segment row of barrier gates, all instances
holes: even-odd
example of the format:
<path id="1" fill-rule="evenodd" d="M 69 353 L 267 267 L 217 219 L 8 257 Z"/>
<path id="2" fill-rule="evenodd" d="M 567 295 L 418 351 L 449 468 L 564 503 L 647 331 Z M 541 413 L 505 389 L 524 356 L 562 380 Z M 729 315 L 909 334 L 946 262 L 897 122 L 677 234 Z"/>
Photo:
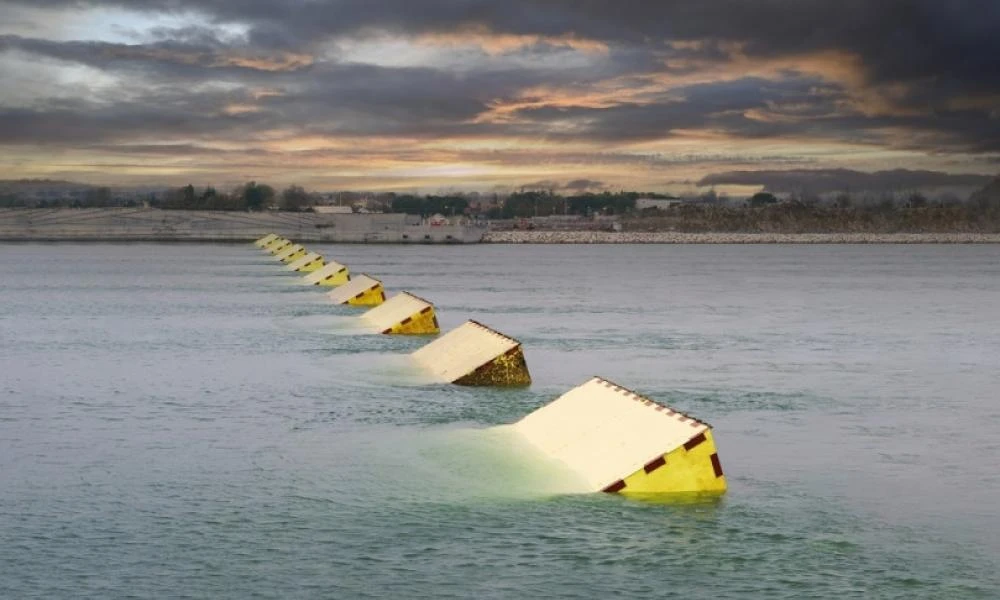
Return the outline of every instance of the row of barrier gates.
<path id="1" fill-rule="evenodd" d="M 727 487 L 709 425 L 599 377 L 593 378 L 518 421 L 511 426 L 538 450 L 567 466 L 589 485 L 590 491 L 639 495 L 662 494 L 722 494 Z M 433 303 L 404 291 L 387 300 L 382 282 L 365 274 L 351 275 L 347 266 L 325 258 L 285 238 L 272 234 L 255 241 L 255 245 L 272 254 L 290 270 L 304 274 L 307 283 L 334 288 L 327 294 L 333 303 L 372 307 L 359 318 L 384 334 L 435 335 L 441 333 Z M 520 342 L 471 319 L 411 354 L 416 361 L 442 382 L 471 386 L 525 386 L 532 383 Z"/>

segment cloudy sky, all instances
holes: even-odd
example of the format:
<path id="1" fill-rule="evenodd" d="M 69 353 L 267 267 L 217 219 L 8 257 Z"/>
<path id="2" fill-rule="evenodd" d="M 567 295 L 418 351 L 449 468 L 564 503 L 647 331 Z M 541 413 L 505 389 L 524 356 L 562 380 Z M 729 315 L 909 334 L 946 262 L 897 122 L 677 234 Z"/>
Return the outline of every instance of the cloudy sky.
<path id="1" fill-rule="evenodd" d="M 481 190 L 535 184 L 572 189 L 620 188 L 683 192 L 711 185 L 735 190 L 807 180 L 864 180 L 877 187 L 885 177 L 905 180 L 907 185 L 970 185 L 1000 170 L 1000 2 L 993 0 L 56 0 L 0 1 L 0 178 L 45 177 L 108 183 L 187 183 L 225 185 L 250 179 L 322 189 Z"/>

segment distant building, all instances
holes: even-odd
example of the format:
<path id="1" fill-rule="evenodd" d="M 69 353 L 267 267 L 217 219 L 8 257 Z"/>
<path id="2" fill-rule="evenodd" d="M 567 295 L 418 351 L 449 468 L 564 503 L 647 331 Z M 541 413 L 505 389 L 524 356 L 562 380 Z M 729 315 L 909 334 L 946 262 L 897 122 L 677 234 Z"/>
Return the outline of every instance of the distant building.
<path id="1" fill-rule="evenodd" d="M 317 205 L 313 207 L 313 212 L 324 214 L 349 214 L 353 212 L 352 206 L 323 205 Z"/>
<path id="2" fill-rule="evenodd" d="M 635 206 L 636 210 L 650 209 L 655 208 L 661 210 L 666 210 L 673 207 L 682 204 L 682 200 L 678 198 L 637 198 Z"/>

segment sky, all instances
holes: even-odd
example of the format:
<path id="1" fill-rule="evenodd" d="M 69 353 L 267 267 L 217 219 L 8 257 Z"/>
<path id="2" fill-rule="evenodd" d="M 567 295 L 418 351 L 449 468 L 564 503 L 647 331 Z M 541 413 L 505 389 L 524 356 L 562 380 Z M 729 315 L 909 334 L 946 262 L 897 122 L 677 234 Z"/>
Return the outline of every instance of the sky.
<path id="1" fill-rule="evenodd" d="M 323 190 L 346 189 L 433 193 L 457 190 L 494 191 L 534 186 L 566 192 L 626 189 L 678 193 L 706 191 L 873 189 L 978 187 L 1000 171 L 1000 3 L 995 0 L 161 0 L 0 0 L 0 179 L 47 178 L 106 184 L 234 185 L 251 180 Z"/>

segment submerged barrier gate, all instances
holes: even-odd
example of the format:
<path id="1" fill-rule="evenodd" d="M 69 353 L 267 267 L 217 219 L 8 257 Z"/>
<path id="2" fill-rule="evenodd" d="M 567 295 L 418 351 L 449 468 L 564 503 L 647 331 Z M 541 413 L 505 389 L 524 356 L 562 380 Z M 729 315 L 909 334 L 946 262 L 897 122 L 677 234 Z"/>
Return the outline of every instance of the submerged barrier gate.
<path id="1" fill-rule="evenodd" d="M 724 493 L 727 487 L 710 427 L 704 423 L 601 378 L 595 377 L 513 424 L 513 428 L 543 453 L 562 462 L 588 482 L 592 490 L 628 494 L 696 493 Z"/>
<path id="2" fill-rule="evenodd" d="M 276 234 L 271 233 L 255 241 L 254 245 L 260 248 L 266 247 L 265 246 L 278 238 Z"/>
<path id="3" fill-rule="evenodd" d="M 288 264 L 307 254 L 305 247 L 299 244 L 293 244 L 293 245 L 286 247 L 275 255 L 276 259 L 284 263 Z"/>
<path id="4" fill-rule="evenodd" d="M 264 246 L 264 250 L 274 255 L 280 252 L 292 244 L 291 241 L 284 238 L 279 237 L 271 242 Z"/>
<path id="5" fill-rule="evenodd" d="M 461 385 L 478 386 L 530 386 L 531 380 L 520 342 L 475 321 L 470 320 L 412 354 L 413 359 L 445 381 Z"/>
<path id="6" fill-rule="evenodd" d="M 365 313 L 361 318 L 374 326 L 383 334 L 435 334 L 440 332 L 439 326 L 433 304 L 408 292 L 402 292 L 388 300 L 383 304 Z"/>
<path id="7" fill-rule="evenodd" d="M 289 264 L 287 268 L 289 270 L 297 272 L 312 272 L 320 268 L 325 265 L 323 256 L 315 252 L 309 252 L 300 258 Z"/>
<path id="8" fill-rule="evenodd" d="M 336 304 L 347 304 L 359 306 L 377 306 L 385 302 L 385 294 L 382 282 L 364 274 L 361 274 L 343 285 L 328 293 L 328 298 Z"/>
<path id="9" fill-rule="evenodd" d="M 328 261 L 324 266 L 306 276 L 304 281 L 314 285 L 332 287 L 339 286 L 347 283 L 350 279 L 349 271 L 347 267 L 334 261 Z"/>

